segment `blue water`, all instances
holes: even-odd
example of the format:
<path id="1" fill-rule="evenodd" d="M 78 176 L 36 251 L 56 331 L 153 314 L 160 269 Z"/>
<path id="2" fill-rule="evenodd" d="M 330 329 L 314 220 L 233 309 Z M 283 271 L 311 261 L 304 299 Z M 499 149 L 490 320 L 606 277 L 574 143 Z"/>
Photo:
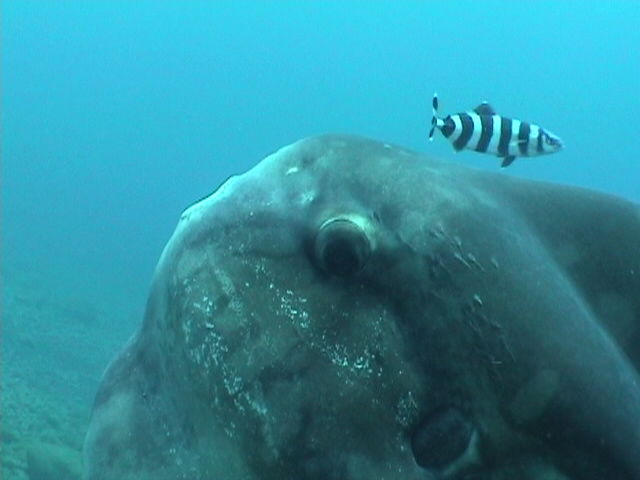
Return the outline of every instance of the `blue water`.
<path id="1" fill-rule="evenodd" d="M 14 353 L 26 367 L 44 363 L 41 371 L 33 366 L 34 378 L 50 367 L 64 379 L 83 367 L 76 383 L 82 405 L 93 390 L 106 361 L 139 323 L 154 265 L 183 208 L 214 190 L 227 176 L 247 170 L 267 154 L 302 137 L 325 132 L 343 132 L 364 135 L 484 169 L 498 170 L 498 159 L 469 152 L 455 154 L 441 135 L 427 143 L 432 92 L 438 91 L 443 114 L 467 110 L 488 99 L 499 113 L 539 123 L 562 137 L 567 148 L 556 156 L 518 160 L 502 174 L 580 185 L 640 201 L 640 137 L 638 130 L 640 70 L 640 1 L 605 2 L 569 0 L 502 1 L 229 1 L 225 2 L 12 0 L 2 3 L 2 244 L 7 364 Z M 49 335 L 29 321 L 28 307 L 39 299 L 41 306 L 30 314 L 41 321 L 46 310 Z M 82 323 L 82 348 L 68 334 L 77 329 Z M 63 313 L 71 303 L 73 314 Z"/>

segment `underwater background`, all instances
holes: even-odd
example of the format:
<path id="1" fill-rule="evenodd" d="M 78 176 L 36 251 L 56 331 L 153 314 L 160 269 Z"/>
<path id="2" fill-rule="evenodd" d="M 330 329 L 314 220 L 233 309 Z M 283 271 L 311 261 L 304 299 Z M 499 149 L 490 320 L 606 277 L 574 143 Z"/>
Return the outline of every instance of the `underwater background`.
<path id="1" fill-rule="evenodd" d="M 9 0 L 2 3 L 2 361 L 1 438 L 3 479 L 79 479 L 80 451 L 95 391 L 103 369 L 140 323 L 154 266 L 183 209 L 211 192 L 230 175 L 246 171 L 268 154 L 302 137 L 331 131 L 364 135 L 486 170 L 500 171 L 498 158 L 469 152 L 455 153 L 441 134 L 428 143 L 432 92 L 438 91 L 442 115 L 468 110 L 487 99 L 500 114 L 538 123 L 561 136 L 567 148 L 556 155 L 518 160 L 501 174 L 583 186 L 640 201 L 640 54 L 640 4 L 637 0 L 424 1 L 83 1 Z"/>

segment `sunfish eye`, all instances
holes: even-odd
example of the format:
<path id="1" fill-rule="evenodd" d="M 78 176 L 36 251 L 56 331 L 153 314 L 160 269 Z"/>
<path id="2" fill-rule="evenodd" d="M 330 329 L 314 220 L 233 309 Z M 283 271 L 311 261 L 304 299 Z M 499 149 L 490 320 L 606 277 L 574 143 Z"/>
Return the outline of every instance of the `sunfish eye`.
<path id="1" fill-rule="evenodd" d="M 363 227 L 348 218 L 338 218 L 327 219 L 321 226 L 315 238 L 314 253 L 316 261 L 322 269 L 333 275 L 344 277 L 350 276 L 361 270 L 369 258 L 371 251 L 371 242 Z"/>
<path id="2" fill-rule="evenodd" d="M 474 428 L 470 421 L 456 407 L 446 407 L 429 415 L 417 428 L 413 433 L 411 441 L 413 453 L 417 463 L 424 468 L 441 468 L 456 461 L 468 449 L 474 432 Z"/>

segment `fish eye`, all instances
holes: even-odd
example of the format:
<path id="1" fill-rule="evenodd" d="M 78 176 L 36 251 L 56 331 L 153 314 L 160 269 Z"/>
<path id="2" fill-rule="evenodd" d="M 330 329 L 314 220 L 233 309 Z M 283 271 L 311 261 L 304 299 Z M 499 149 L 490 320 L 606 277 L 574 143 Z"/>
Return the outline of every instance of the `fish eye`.
<path id="1" fill-rule="evenodd" d="M 330 274 L 342 277 L 349 277 L 360 271 L 368 261 L 371 251 L 371 244 L 368 236 L 362 227 L 350 219 L 337 217 L 327 220 L 321 226 L 315 238 L 314 252 L 315 260 L 321 268 Z"/>

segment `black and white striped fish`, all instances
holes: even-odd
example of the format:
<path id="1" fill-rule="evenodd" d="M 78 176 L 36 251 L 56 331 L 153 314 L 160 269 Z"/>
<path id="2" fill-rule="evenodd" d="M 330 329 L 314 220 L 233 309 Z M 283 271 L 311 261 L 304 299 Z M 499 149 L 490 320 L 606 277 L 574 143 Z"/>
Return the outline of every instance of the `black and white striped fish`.
<path id="1" fill-rule="evenodd" d="M 502 168 L 509 166 L 517 156 L 537 156 L 557 152 L 563 148 L 563 143 L 559 137 L 535 124 L 499 116 L 487 102 L 483 102 L 472 111 L 450 115 L 444 118 L 437 117 L 438 99 L 435 93 L 432 102 L 433 112 L 432 125 L 429 135 L 431 141 L 435 130 L 439 129 L 452 144 L 456 151 L 467 149 L 495 155 L 503 159 L 501 164 Z"/>

